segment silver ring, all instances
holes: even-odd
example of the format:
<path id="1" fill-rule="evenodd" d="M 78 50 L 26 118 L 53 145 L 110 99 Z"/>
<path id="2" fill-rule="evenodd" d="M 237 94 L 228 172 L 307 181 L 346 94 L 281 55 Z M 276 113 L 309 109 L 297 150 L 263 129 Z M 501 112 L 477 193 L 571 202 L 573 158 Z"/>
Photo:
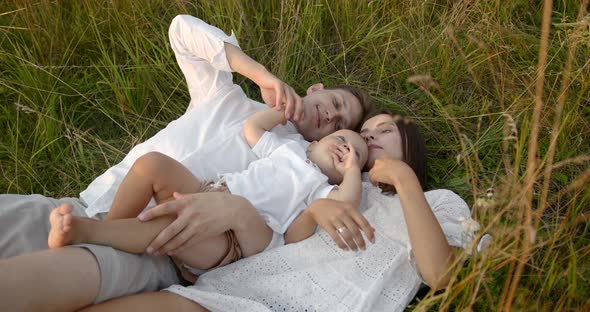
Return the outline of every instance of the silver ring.
<path id="1" fill-rule="evenodd" d="M 344 226 L 339 228 L 338 227 L 337 232 L 339 232 L 340 234 L 344 233 L 345 229 L 346 230 L 348 229 Z"/>

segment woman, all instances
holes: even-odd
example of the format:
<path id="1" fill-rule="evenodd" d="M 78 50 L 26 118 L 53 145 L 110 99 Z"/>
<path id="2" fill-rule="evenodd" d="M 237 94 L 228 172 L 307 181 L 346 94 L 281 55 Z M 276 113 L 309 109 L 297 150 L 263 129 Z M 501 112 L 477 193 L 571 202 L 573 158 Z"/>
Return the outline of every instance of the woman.
<path id="1" fill-rule="evenodd" d="M 355 209 L 327 199 L 312 205 L 304 211 L 323 229 L 305 241 L 285 246 L 205 274 L 192 287 L 172 286 L 164 292 L 148 293 L 116 299 L 87 309 L 91 311 L 109 311 L 138 309 L 158 311 L 164 309 L 195 311 L 217 310 L 262 311 L 318 310 L 325 311 L 382 311 L 403 310 L 414 296 L 422 281 L 437 290 L 448 285 L 450 264 L 454 261 L 452 246 L 465 248 L 470 245 L 473 233 L 469 232 L 466 222 L 472 222 L 468 207 L 462 199 L 448 190 L 437 190 L 424 193 L 426 167 L 424 145 L 417 128 L 411 121 L 389 113 L 381 113 L 367 120 L 362 126 L 361 134 L 369 146 L 368 181 L 381 185 L 382 189 L 365 182 L 360 210 L 375 229 L 375 244 L 367 246 L 367 250 L 359 253 L 346 252 L 336 248 L 333 241 L 342 248 L 354 241 L 352 237 L 359 235 L 359 225 L 350 221 Z"/>

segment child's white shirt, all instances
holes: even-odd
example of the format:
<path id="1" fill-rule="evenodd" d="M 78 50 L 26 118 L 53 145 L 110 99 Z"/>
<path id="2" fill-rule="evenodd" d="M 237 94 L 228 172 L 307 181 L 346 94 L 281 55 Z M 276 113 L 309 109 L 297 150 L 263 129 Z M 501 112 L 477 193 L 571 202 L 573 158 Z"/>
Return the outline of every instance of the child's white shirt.
<path id="1" fill-rule="evenodd" d="M 328 184 L 328 179 L 315 164 L 307 159 L 306 152 L 309 142 L 302 139 L 298 140 L 281 136 L 267 131 L 261 137 L 252 150 L 260 159 L 251 163 L 246 170 L 240 172 L 221 175 L 231 193 L 242 196 L 248 199 L 261 215 L 272 230 L 277 233 L 284 234 L 288 227 L 303 210 L 316 199 L 326 198 L 335 185 Z"/>

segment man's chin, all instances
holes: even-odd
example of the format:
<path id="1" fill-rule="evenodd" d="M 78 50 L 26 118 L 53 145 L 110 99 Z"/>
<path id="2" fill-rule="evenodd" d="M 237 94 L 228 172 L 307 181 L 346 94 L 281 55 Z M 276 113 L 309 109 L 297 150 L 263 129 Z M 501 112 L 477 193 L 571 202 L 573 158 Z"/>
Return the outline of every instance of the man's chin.
<path id="1" fill-rule="evenodd" d="M 317 136 L 313 131 L 309 131 L 307 125 L 301 122 L 292 121 L 293 124 L 296 128 L 299 133 L 308 141 L 313 141 L 318 139 L 314 138 Z"/>

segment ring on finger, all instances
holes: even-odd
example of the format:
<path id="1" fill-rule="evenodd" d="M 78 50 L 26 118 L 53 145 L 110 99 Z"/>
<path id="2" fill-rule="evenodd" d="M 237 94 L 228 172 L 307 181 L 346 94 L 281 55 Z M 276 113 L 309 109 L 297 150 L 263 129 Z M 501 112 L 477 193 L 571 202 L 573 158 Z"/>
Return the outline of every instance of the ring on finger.
<path id="1" fill-rule="evenodd" d="M 337 232 L 341 234 L 345 232 L 345 231 L 348 229 L 344 226 L 339 228 L 338 227 Z"/>

